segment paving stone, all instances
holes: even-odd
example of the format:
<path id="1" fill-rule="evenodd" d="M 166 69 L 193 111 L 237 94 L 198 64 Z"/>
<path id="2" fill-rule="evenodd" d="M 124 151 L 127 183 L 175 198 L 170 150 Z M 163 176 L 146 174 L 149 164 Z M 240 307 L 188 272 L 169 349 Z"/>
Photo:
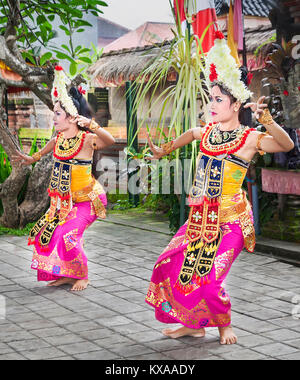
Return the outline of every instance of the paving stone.
<path id="1" fill-rule="evenodd" d="M 8 344 L 4 343 L 0 343 L 0 356 L 5 354 L 12 353 L 13 351 L 13 350 Z"/>
<path id="2" fill-rule="evenodd" d="M 291 354 L 297 352 L 297 349 L 288 345 L 280 343 L 271 343 L 271 344 L 254 347 L 253 350 L 263 354 L 266 355 L 276 358 L 280 359 L 282 357 L 280 356 Z"/>
<path id="3" fill-rule="evenodd" d="M 273 342 L 272 340 L 262 336 L 258 336 L 253 334 L 253 335 L 241 337 L 238 338 L 238 343 L 243 346 L 247 348 L 250 348 L 263 345 L 270 343 L 274 343 Z"/>
<path id="4" fill-rule="evenodd" d="M 228 360 L 261 360 L 265 358 L 267 359 L 269 357 L 267 356 L 249 349 L 244 349 L 242 350 L 229 352 L 227 353 L 220 353 L 220 355 L 223 359 Z"/>
<path id="5" fill-rule="evenodd" d="M 19 354 L 15 352 L 13 353 L 3 354 L 2 356 L 0 353 L 0 360 L 3 361 L 11 361 L 22 360 L 26 360 L 26 358 L 20 354 Z"/>
<path id="6" fill-rule="evenodd" d="M 46 347 L 48 348 L 43 348 L 35 350 L 27 351 L 23 351 L 22 353 L 27 359 L 32 360 L 40 360 L 51 359 L 63 356 L 65 356 L 65 353 L 57 348 L 51 347 Z"/>
<path id="7" fill-rule="evenodd" d="M 84 342 L 78 342 L 70 344 L 58 346 L 57 348 L 62 351 L 68 354 L 72 355 L 77 354 L 81 354 L 100 350 L 100 348 L 95 344 L 91 342 L 87 341 L 82 341 Z"/>
<path id="8" fill-rule="evenodd" d="M 116 354 L 113 353 L 106 350 L 98 350 L 98 351 L 86 353 L 78 354 L 74 354 L 74 357 L 79 360 L 113 360 L 120 359 L 120 357 Z"/>
<path id="9" fill-rule="evenodd" d="M 108 337 L 99 339 L 93 342 L 99 346 L 99 347 L 106 348 L 115 347 L 113 346 L 119 345 L 119 346 L 124 344 L 129 345 L 134 345 L 136 342 L 133 340 L 119 334 L 110 334 Z"/>
<path id="10" fill-rule="evenodd" d="M 280 356 L 282 357 L 279 359 L 284 360 L 298 360 L 299 362 L 300 358 L 300 351 L 298 351 L 292 354 Z"/>
<path id="11" fill-rule="evenodd" d="M 292 330 L 286 329 L 277 329 L 277 330 L 266 332 L 261 334 L 264 336 L 280 342 L 295 339 L 293 340 L 300 339 L 300 333 L 298 333 Z"/>
<path id="12" fill-rule="evenodd" d="M 300 350 L 300 322 L 294 314 L 300 292 L 300 268 L 280 263 L 275 258 L 242 252 L 232 267 L 226 286 L 232 301 L 232 322 L 238 338 L 238 345 L 220 346 L 218 328 L 207 329 L 205 338 L 184 337 L 177 340 L 168 339 L 162 335 L 161 330 L 166 327 L 176 328 L 180 325 L 164 325 L 155 319 L 154 309 L 144 302 L 155 261 L 171 239 L 171 235 L 164 234 L 169 228 L 162 222 L 142 218 L 143 222 L 139 222 L 135 216 L 122 214 L 121 225 L 99 220 L 87 230 L 85 237 L 85 248 L 88 254 L 91 286 L 83 293 L 71 293 L 69 285 L 58 288 L 50 288 L 36 281 L 36 272 L 30 270 L 32 251 L 27 245 L 26 237 L 0 236 L 0 286 L 6 302 L 6 319 L 0 320 L 0 360 L 118 360 L 122 359 L 155 361 L 160 360 L 193 359 L 200 360 L 232 360 L 236 359 L 253 360 L 299 360 Z"/>
<path id="13" fill-rule="evenodd" d="M 19 352 L 24 351 L 28 351 L 35 350 L 43 348 L 48 347 L 51 345 L 43 340 L 39 339 L 28 339 L 28 340 L 13 342 L 8 343 L 8 345 L 14 349 Z"/>
<path id="14" fill-rule="evenodd" d="M 121 357 L 131 359 L 129 358 L 134 357 L 138 355 L 142 355 L 147 354 L 154 353 L 154 351 L 148 347 L 146 347 L 142 345 L 134 344 L 136 345 L 128 345 L 122 344 L 124 345 L 116 345 L 110 348 L 109 350 Z"/>
<path id="15" fill-rule="evenodd" d="M 72 334 L 68 333 L 70 334 L 66 334 L 51 336 L 47 337 L 47 342 L 48 342 L 53 346 L 55 347 L 65 345 L 84 342 L 84 339 L 79 335 L 75 334 Z"/>
<path id="16" fill-rule="evenodd" d="M 213 355 L 205 348 L 207 347 L 194 348 L 196 347 L 183 347 L 185 348 L 180 348 L 176 350 L 167 351 L 163 352 L 163 354 L 173 359 L 178 360 L 187 360 L 185 361 L 194 360 L 201 360 L 208 359 Z"/>

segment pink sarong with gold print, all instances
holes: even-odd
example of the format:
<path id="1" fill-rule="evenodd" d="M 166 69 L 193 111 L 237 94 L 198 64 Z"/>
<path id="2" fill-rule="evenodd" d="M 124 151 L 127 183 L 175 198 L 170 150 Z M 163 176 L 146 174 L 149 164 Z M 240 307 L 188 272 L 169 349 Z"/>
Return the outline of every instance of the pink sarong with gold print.
<path id="1" fill-rule="evenodd" d="M 254 252 L 255 238 L 252 210 L 245 193 L 241 188 L 250 163 L 245 161 L 239 157 L 232 155 L 217 158 L 200 153 L 193 187 L 189 196 L 191 209 L 189 219 L 179 230 L 157 261 L 155 265 L 146 299 L 147 303 L 155 308 L 156 319 L 164 323 L 180 323 L 190 328 L 197 329 L 205 327 L 224 327 L 231 325 L 231 305 L 229 296 L 224 286 L 227 275 L 232 265 L 244 247 L 250 252 Z"/>
<path id="2" fill-rule="evenodd" d="M 99 217 L 104 219 L 106 215 L 107 198 L 104 190 L 98 181 L 96 181 L 91 172 L 91 161 L 80 161 L 75 159 L 71 161 L 66 161 L 55 160 L 53 167 L 49 190 L 49 194 L 51 198 L 50 208 L 47 212 L 36 224 L 30 232 L 28 242 L 29 245 L 33 245 L 34 251 L 31 268 L 37 271 L 37 276 L 39 281 L 51 281 L 63 277 L 78 279 L 88 279 L 88 273 L 87 259 L 83 247 L 83 232 Z M 68 191 L 69 197 L 65 198 L 59 193 Z"/>
<path id="3" fill-rule="evenodd" d="M 31 268 L 37 271 L 37 275 L 38 281 L 50 281 L 59 279 L 61 277 L 65 277 L 77 279 L 88 279 L 88 272 L 87 257 L 84 251 L 83 244 L 83 236 L 84 232 L 97 218 L 92 202 L 87 201 L 85 202 L 74 203 L 73 207 L 62 225 L 57 226 L 46 250 L 42 249 L 38 243 L 41 232 L 36 236 L 34 244 L 34 251 Z M 103 205 L 107 205 L 106 194 L 100 194 L 99 198 Z"/>
<path id="4" fill-rule="evenodd" d="M 221 242 L 211 271 L 208 276 L 208 280 L 206 284 L 192 283 L 192 289 L 190 294 L 183 294 L 178 290 L 176 285 L 184 259 L 184 252 L 187 246 L 184 241 L 187 226 L 186 222 L 179 230 L 160 257 L 155 265 L 146 299 L 147 303 L 155 308 L 155 315 L 157 320 L 164 323 L 179 323 L 193 329 L 197 329 L 205 327 L 227 326 L 231 324 L 231 305 L 229 296 L 225 290 L 224 283 L 227 275 L 232 265 L 244 247 L 244 239 L 240 224 L 229 223 L 221 225 L 221 229 L 223 233 L 223 238 Z"/>

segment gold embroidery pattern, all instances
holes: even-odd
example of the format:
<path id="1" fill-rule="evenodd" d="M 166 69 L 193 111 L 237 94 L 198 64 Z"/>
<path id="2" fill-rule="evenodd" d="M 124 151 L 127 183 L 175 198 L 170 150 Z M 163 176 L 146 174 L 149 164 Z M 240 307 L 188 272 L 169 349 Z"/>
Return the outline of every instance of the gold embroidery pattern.
<path id="1" fill-rule="evenodd" d="M 182 236 L 178 236 L 173 238 L 165 249 L 162 254 L 164 254 L 166 252 L 170 251 L 179 247 L 182 245 L 185 239 L 185 237 L 183 234 Z"/>
<path id="2" fill-rule="evenodd" d="M 76 247 L 78 241 L 77 237 L 78 231 L 78 229 L 76 229 L 71 231 L 65 235 L 63 237 L 65 244 L 66 250 L 69 251 L 75 247 Z"/>
<path id="3" fill-rule="evenodd" d="M 231 266 L 233 262 L 234 256 L 234 249 L 231 249 L 216 257 L 215 262 L 215 266 L 216 280 L 219 280 L 223 275 L 227 273 Z"/>
<path id="4" fill-rule="evenodd" d="M 77 211 L 78 209 L 77 207 L 73 207 L 69 214 L 68 215 L 65 220 L 65 222 L 72 221 L 70 220 L 76 219 L 77 215 Z"/>
<path id="5" fill-rule="evenodd" d="M 228 305 L 230 303 L 230 299 L 229 296 L 223 287 L 222 286 L 218 294 L 218 295 L 220 299 L 224 305 Z"/>
<path id="6" fill-rule="evenodd" d="M 86 278 L 88 273 L 87 265 L 84 264 L 81 252 L 77 257 L 70 261 L 65 262 L 59 258 L 56 246 L 52 252 L 49 257 L 38 254 L 36 249 L 34 248 L 33 262 L 32 267 L 34 269 L 43 271 L 51 274 L 58 275 L 63 277 L 80 278 Z"/>
<path id="7" fill-rule="evenodd" d="M 170 278 L 159 284 L 150 283 L 149 290 L 146 299 L 147 302 L 156 307 L 160 307 L 164 303 L 169 303 L 169 308 L 168 315 L 173 318 L 187 325 L 200 326 L 208 326 L 213 327 L 227 325 L 230 323 L 231 319 L 230 314 L 219 314 L 215 315 L 211 313 L 204 299 L 203 299 L 191 310 L 184 307 L 178 302 L 175 300 L 170 283 Z"/>
<path id="8" fill-rule="evenodd" d="M 156 269 L 162 266 L 163 265 L 170 263 L 171 261 L 170 257 L 168 258 L 165 260 L 164 260 L 160 263 L 155 266 L 155 270 Z"/>
<path id="9" fill-rule="evenodd" d="M 98 181 L 96 181 L 94 177 L 93 180 L 91 184 L 84 188 L 80 190 L 73 193 L 72 195 L 72 199 L 74 203 L 80 202 L 84 202 L 88 201 L 92 202 L 95 214 L 100 218 L 105 219 L 106 217 L 106 210 L 103 204 L 99 198 L 99 195 L 104 194 L 105 194 L 105 192 L 103 188 Z"/>

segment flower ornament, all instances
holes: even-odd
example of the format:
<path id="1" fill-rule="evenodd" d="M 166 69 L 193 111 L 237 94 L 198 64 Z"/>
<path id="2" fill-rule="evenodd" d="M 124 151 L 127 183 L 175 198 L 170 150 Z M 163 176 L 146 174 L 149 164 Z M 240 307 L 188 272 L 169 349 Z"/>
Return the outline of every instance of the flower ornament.
<path id="1" fill-rule="evenodd" d="M 81 87 L 83 86 L 78 86 L 78 92 L 79 90 L 80 94 L 85 95 L 86 93 L 86 91 Z"/>
<path id="2" fill-rule="evenodd" d="M 218 75 L 217 73 L 215 64 L 212 63 L 210 67 L 210 74 L 209 78 L 211 82 L 213 82 L 217 80 L 218 79 Z"/>
<path id="3" fill-rule="evenodd" d="M 224 34 L 220 31 L 216 31 L 215 34 L 215 39 L 225 39 L 225 38 Z"/>
<path id="4" fill-rule="evenodd" d="M 58 101 L 59 101 L 67 112 L 72 116 L 74 117 L 78 116 L 78 111 L 73 102 L 71 97 L 69 96 L 66 85 L 70 83 L 70 82 L 69 78 L 67 76 L 64 72 L 62 67 L 57 65 L 56 67 L 55 65 L 55 76 L 53 84 L 52 97 L 53 104 L 54 103 Z"/>
<path id="5" fill-rule="evenodd" d="M 241 79 L 242 74 L 235 60 L 232 56 L 226 40 L 222 32 L 218 31 L 215 34 L 215 40 L 214 45 L 208 53 L 205 60 L 206 64 L 205 75 L 207 79 L 208 87 L 211 88 L 212 83 L 216 81 L 230 92 L 239 102 L 244 103 L 252 96 L 252 92 L 248 89 Z"/>

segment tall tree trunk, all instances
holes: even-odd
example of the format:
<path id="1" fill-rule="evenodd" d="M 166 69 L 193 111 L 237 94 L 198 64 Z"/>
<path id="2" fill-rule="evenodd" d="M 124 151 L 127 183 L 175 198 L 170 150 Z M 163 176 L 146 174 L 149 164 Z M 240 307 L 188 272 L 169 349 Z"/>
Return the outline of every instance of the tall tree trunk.
<path id="1" fill-rule="evenodd" d="M 25 199 L 19 207 L 20 215 L 20 220 L 19 224 L 20 228 L 24 228 L 28 223 L 34 222 L 45 212 L 49 205 L 49 198 L 47 190 L 49 183 L 52 169 L 53 161 L 53 154 L 49 154 L 42 158 L 41 161 L 36 164 L 30 176 L 28 183 Z"/>
<path id="2" fill-rule="evenodd" d="M 49 199 L 47 189 L 52 167 L 52 155 L 49 154 L 36 164 L 33 170 L 30 167 L 12 163 L 12 171 L 10 175 L 3 184 L 0 185 L 0 198 L 2 202 L 4 211 L 0 221 L 0 225 L 11 228 L 23 228 L 28 223 L 36 221 L 46 209 L 49 203 Z M 16 150 L 20 150 L 19 143 L 7 128 L 3 119 L 3 112 L 0 118 L 0 142 L 7 154 L 10 161 L 13 154 L 15 154 Z M 27 189 L 24 201 L 19 206 L 18 201 L 18 197 L 29 175 L 29 179 Z"/>

